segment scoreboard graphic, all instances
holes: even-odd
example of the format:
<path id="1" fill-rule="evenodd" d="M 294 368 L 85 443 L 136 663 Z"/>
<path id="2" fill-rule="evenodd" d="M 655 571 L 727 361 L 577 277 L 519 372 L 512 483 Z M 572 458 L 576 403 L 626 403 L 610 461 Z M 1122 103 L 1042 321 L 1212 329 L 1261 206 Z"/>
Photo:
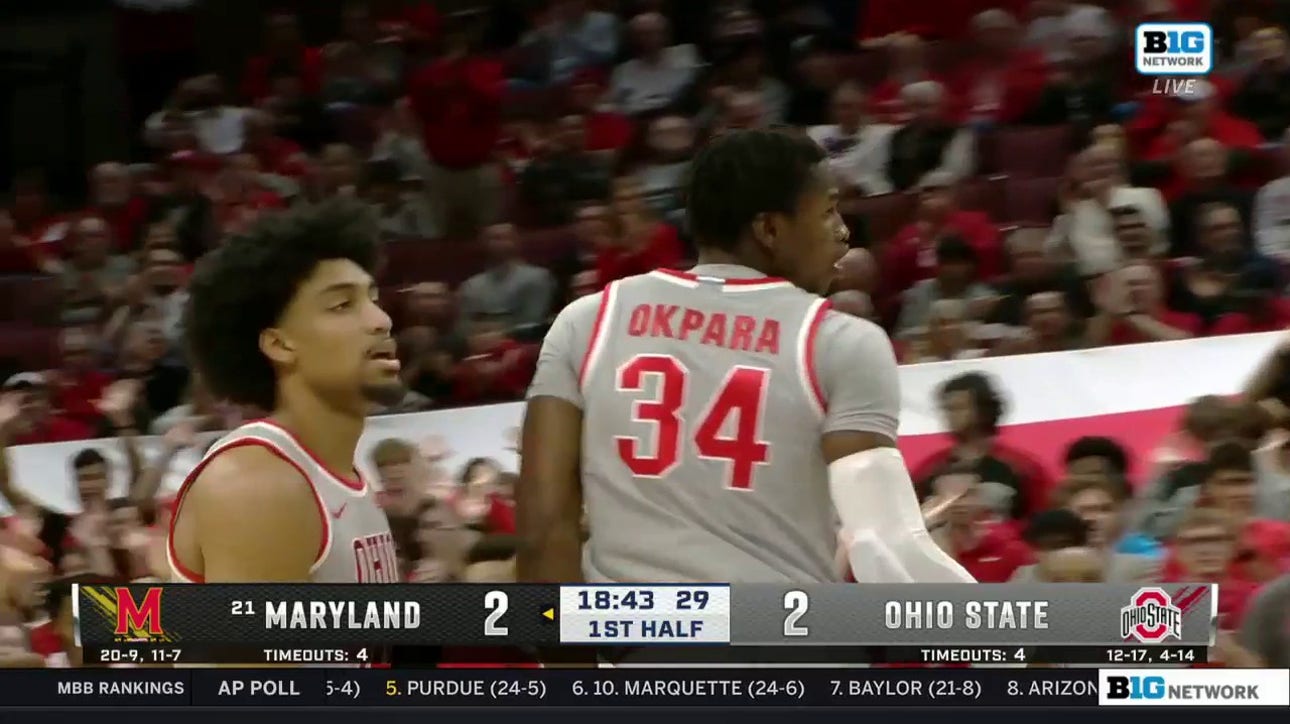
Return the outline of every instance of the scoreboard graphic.
<path id="1" fill-rule="evenodd" d="M 1202 662 L 1215 637 L 1217 589 L 1213 584 L 1176 584 L 1146 588 L 1129 585 L 980 584 L 969 586 L 943 585 L 829 584 L 801 587 L 778 585 L 494 585 L 472 584 L 399 585 L 253 584 L 217 585 L 80 586 L 75 594 L 79 642 L 102 663 L 365 663 L 382 647 L 405 645 L 481 647 L 590 646 L 630 653 L 626 663 L 732 661 L 851 663 L 871 662 L 1014 664 L 1023 663 L 1184 664 Z"/>

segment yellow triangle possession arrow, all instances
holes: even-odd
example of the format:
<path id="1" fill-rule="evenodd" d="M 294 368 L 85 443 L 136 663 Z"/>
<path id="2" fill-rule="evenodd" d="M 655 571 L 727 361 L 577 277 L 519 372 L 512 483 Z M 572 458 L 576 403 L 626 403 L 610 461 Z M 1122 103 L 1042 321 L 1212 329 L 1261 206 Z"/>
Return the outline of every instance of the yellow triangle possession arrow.
<path id="1" fill-rule="evenodd" d="M 548 608 L 542 612 L 542 616 L 549 620 L 554 620 L 555 616 L 555 612 L 554 608 Z"/>

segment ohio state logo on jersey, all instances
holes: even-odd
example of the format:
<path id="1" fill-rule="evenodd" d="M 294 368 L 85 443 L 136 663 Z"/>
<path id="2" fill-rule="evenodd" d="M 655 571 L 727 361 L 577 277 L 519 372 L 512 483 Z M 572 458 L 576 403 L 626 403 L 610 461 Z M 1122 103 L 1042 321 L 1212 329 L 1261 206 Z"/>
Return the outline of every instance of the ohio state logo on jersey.
<path id="1" fill-rule="evenodd" d="M 388 531 L 353 539 L 352 543 L 355 560 L 357 583 L 392 583 L 399 582 L 398 561 L 392 536 Z"/>

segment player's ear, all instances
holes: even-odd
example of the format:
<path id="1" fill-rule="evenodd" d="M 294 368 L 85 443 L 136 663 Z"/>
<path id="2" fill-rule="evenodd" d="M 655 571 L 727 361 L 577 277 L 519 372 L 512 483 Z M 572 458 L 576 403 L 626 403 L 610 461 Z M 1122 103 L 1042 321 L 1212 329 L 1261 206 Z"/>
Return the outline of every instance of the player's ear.
<path id="1" fill-rule="evenodd" d="M 768 253 L 772 252 L 778 233 L 777 216 L 772 213 L 759 213 L 754 218 L 751 224 L 752 236 L 758 247 Z"/>
<path id="2" fill-rule="evenodd" d="M 288 364 L 294 359 L 295 353 L 294 346 L 287 336 L 280 330 L 275 328 L 268 328 L 261 332 L 259 338 L 259 347 L 261 352 L 273 362 L 279 364 Z"/>

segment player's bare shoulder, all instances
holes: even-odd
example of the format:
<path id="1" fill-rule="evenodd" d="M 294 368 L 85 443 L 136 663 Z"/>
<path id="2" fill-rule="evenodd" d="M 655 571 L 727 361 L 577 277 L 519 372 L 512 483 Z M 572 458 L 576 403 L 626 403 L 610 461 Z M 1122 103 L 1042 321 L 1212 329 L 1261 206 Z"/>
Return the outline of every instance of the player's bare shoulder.
<path id="1" fill-rule="evenodd" d="M 244 523 L 268 517 L 277 519 L 303 517 L 302 512 L 317 520 L 317 504 L 312 486 L 299 469 L 276 453 L 261 445 L 243 445 L 220 452 L 211 460 L 192 483 L 184 505 L 195 504 L 197 516 L 204 521 L 240 520 Z"/>

